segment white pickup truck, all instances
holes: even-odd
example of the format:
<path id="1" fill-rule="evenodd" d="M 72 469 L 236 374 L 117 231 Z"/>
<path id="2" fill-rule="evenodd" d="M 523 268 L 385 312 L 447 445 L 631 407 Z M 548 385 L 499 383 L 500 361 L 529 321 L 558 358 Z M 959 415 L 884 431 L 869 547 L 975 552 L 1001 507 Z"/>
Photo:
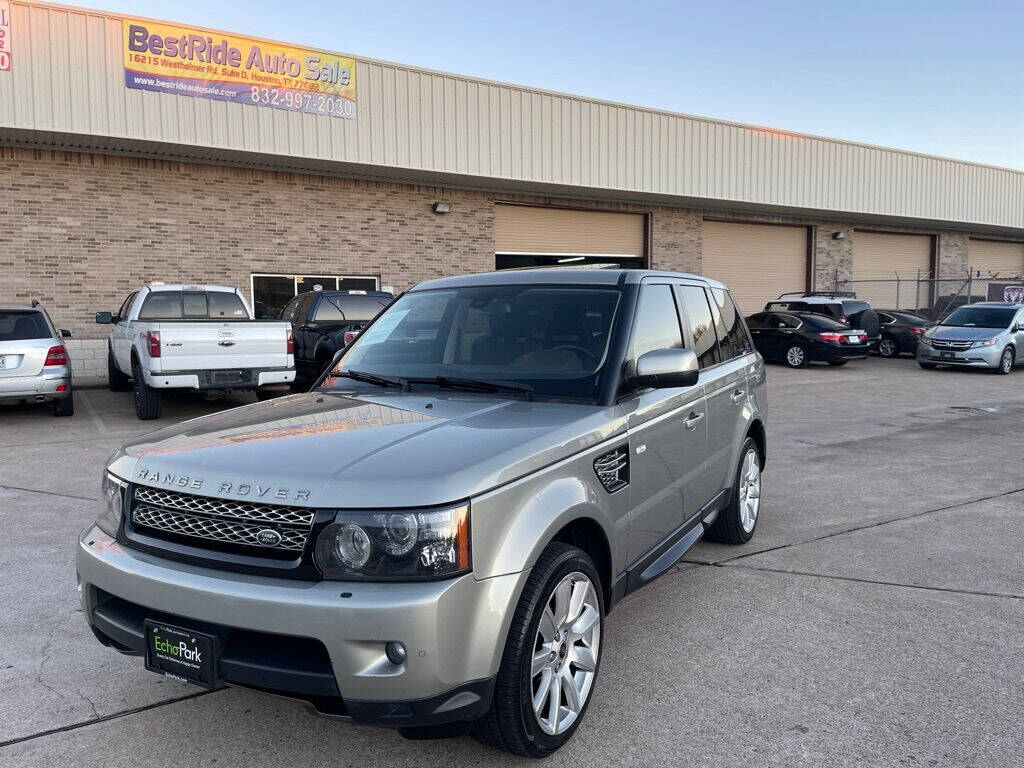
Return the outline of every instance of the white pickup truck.
<path id="1" fill-rule="evenodd" d="M 293 340 L 291 326 L 288 322 L 255 320 L 248 304 L 237 289 L 231 286 L 152 284 L 130 294 L 117 312 L 96 312 L 96 323 L 113 325 L 108 346 L 108 372 L 110 389 L 116 391 L 134 389 L 136 413 L 139 419 L 158 419 L 161 411 L 160 389 L 181 388 L 211 392 L 254 391 L 261 400 L 280 394 L 280 389 L 263 387 L 292 383 L 295 377 Z"/>

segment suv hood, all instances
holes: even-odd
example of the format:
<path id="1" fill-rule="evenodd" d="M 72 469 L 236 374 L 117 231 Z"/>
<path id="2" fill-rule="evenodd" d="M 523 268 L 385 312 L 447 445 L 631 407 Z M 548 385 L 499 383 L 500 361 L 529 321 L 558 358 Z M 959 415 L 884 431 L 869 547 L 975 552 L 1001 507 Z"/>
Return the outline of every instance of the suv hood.
<path id="1" fill-rule="evenodd" d="M 624 417 L 620 408 L 541 402 L 454 393 L 403 393 L 387 391 L 369 394 L 315 392 L 299 394 L 206 416 L 151 433 L 123 447 L 109 467 L 115 474 L 135 482 L 216 497 L 320 507 L 359 508 L 428 506 L 466 499 L 537 470 L 625 430 Z"/>
<path id="2" fill-rule="evenodd" d="M 952 326 L 940 326 L 936 325 L 930 329 L 929 338 L 954 341 L 975 341 L 989 339 L 1006 332 L 1005 328 L 958 327 Z"/>

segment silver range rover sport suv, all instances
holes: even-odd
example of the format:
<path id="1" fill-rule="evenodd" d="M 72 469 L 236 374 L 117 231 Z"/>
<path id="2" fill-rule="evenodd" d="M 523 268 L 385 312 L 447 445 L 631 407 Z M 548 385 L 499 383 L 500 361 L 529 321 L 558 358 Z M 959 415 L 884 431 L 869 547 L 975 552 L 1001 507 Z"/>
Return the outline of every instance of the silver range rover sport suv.
<path id="1" fill-rule="evenodd" d="M 765 443 L 765 369 L 733 300 L 721 283 L 683 274 L 643 271 L 553 269 L 504 272 L 427 281 L 402 294 L 364 330 L 311 391 L 200 418 L 138 438 L 113 455 L 102 476 L 103 504 L 97 522 L 82 532 L 76 556 L 84 613 L 99 642 L 141 659 L 154 672 L 202 686 L 238 685 L 299 699 L 316 711 L 365 724 L 396 727 L 412 739 L 471 733 L 489 745 L 525 756 L 545 757 L 570 739 L 585 714 L 600 672 L 607 618 L 618 600 L 665 572 L 702 537 L 738 544 L 749 541 L 758 522 Z"/>

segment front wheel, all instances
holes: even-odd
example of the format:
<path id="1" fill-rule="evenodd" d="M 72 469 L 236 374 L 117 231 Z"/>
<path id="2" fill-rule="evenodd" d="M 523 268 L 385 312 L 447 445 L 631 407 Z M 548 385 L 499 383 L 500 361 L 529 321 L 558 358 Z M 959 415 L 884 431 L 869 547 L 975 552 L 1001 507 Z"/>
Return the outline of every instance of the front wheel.
<path id="1" fill-rule="evenodd" d="M 489 711 L 473 724 L 472 731 L 475 738 L 488 745 L 521 756 L 538 758 L 550 755 L 569 740 L 584 717 L 599 669 L 604 609 L 601 582 L 591 558 L 580 548 L 553 541 L 543 552 L 531 572 L 513 617 L 496 683 L 494 697 Z"/>
<path id="2" fill-rule="evenodd" d="M 756 444 L 751 438 L 747 438 L 743 445 L 733 487 L 727 507 L 720 512 L 706 534 L 710 540 L 732 544 L 744 544 L 752 538 L 758 519 L 761 495 L 761 458 Z"/>
<path id="3" fill-rule="evenodd" d="M 896 340 L 889 337 L 883 337 L 880 341 L 878 347 L 878 352 L 881 357 L 886 358 L 896 358 L 899 354 L 899 348 Z"/>
<path id="4" fill-rule="evenodd" d="M 792 368 L 802 368 L 806 366 L 808 361 L 806 352 L 802 346 L 795 344 L 787 348 L 784 357 L 786 364 Z"/>
<path id="5" fill-rule="evenodd" d="M 1013 346 L 1007 346 L 1003 351 L 998 365 L 994 372 L 1000 375 L 1007 375 L 1013 371 L 1015 360 L 1015 352 Z"/>

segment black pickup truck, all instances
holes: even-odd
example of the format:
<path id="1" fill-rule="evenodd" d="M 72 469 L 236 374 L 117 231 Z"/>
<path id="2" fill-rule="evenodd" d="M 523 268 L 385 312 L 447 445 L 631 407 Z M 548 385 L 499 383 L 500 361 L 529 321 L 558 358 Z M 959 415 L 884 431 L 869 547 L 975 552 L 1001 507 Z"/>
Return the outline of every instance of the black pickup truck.
<path id="1" fill-rule="evenodd" d="M 296 382 L 307 385 L 316 379 L 332 360 L 337 351 L 348 345 L 359 331 L 392 301 L 393 294 L 377 291 L 345 290 L 339 291 L 316 291 L 299 294 L 286 305 L 281 312 L 280 319 L 291 323 L 293 330 Z"/>

